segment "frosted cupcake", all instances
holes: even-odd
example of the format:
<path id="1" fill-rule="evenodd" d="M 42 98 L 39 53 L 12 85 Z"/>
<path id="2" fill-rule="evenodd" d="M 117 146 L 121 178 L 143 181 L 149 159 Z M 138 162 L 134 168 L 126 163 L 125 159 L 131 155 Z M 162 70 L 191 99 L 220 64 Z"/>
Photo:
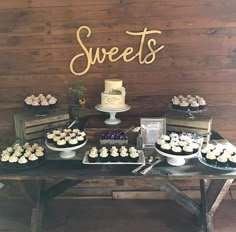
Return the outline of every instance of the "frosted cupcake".
<path id="1" fill-rule="evenodd" d="M 88 157 L 89 162 L 93 163 L 98 161 L 98 154 L 97 150 L 93 149 L 92 148 L 89 152 Z"/>
<path id="2" fill-rule="evenodd" d="M 128 150 L 122 150 L 120 153 L 120 161 L 123 162 L 128 162 L 129 160 L 129 155 L 127 151 Z"/>
<path id="3" fill-rule="evenodd" d="M 129 155 L 131 163 L 132 162 L 138 162 L 139 156 L 138 152 L 136 151 L 131 152 Z"/>
<path id="4" fill-rule="evenodd" d="M 187 111 L 189 106 L 189 103 L 186 101 L 182 101 L 180 104 L 180 109 L 183 111 Z"/>
<path id="5" fill-rule="evenodd" d="M 99 160 L 102 162 L 108 162 L 108 159 L 109 155 L 108 150 L 103 149 L 103 150 L 100 151 L 99 156 Z"/>
<path id="6" fill-rule="evenodd" d="M 230 157 L 228 162 L 230 167 L 234 167 L 235 169 L 236 165 L 236 156 L 235 155 Z"/>
<path id="7" fill-rule="evenodd" d="M 118 162 L 119 160 L 119 155 L 118 151 L 113 150 L 110 154 L 110 161 L 113 162 Z"/>
<path id="8" fill-rule="evenodd" d="M 178 98 L 174 98 L 172 101 L 172 108 L 175 109 L 179 109 L 180 107 L 180 100 Z"/>
<path id="9" fill-rule="evenodd" d="M 190 109 L 191 111 L 195 111 L 199 110 L 199 105 L 197 101 L 192 101 L 192 103 L 190 105 Z"/>
<path id="10" fill-rule="evenodd" d="M 198 103 L 199 101 L 199 109 L 202 110 L 206 109 L 207 105 L 206 106 L 206 101 L 205 101 L 203 98 L 199 99 Z"/>

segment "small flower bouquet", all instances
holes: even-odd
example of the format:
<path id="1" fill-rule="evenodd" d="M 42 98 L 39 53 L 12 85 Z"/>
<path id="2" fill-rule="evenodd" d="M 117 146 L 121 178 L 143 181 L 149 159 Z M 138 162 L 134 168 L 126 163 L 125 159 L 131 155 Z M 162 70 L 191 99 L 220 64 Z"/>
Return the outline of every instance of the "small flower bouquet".
<path id="1" fill-rule="evenodd" d="M 70 95 L 72 99 L 72 104 L 74 105 L 81 106 L 81 107 L 85 105 L 86 103 L 86 98 L 84 96 L 87 89 L 83 86 L 80 80 L 78 80 L 75 85 L 75 86 L 70 88 L 69 91 Z"/>

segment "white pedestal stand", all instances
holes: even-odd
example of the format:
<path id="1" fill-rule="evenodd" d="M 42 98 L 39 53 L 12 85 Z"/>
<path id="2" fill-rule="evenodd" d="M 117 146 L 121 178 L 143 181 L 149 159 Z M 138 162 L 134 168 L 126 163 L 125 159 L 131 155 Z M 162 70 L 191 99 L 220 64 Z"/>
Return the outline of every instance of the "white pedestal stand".
<path id="1" fill-rule="evenodd" d="M 52 144 L 47 143 L 47 141 L 45 141 L 46 146 L 51 150 L 60 152 L 59 153 L 59 156 L 63 159 L 68 159 L 74 157 L 76 154 L 75 150 L 76 150 L 84 146 L 87 142 L 87 139 L 84 143 L 77 146 L 64 148 L 60 148 L 56 147 Z"/>
<path id="2" fill-rule="evenodd" d="M 123 108 L 111 109 L 107 109 L 101 106 L 101 104 L 97 105 L 96 104 L 95 109 L 97 109 L 99 111 L 108 113 L 110 114 L 110 118 L 109 118 L 104 121 L 106 123 L 104 124 L 114 125 L 118 124 L 122 121 L 120 119 L 116 118 L 116 113 L 123 112 L 130 110 L 131 107 L 129 105 L 125 105 Z"/>
<path id="3" fill-rule="evenodd" d="M 169 154 L 161 151 L 155 147 L 156 151 L 160 154 L 168 158 L 167 159 L 168 164 L 172 165 L 173 166 L 181 166 L 185 164 L 186 162 L 185 158 L 186 159 L 189 159 L 198 157 L 198 152 L 190 155 L 186 155 L 182 156 Z"/>

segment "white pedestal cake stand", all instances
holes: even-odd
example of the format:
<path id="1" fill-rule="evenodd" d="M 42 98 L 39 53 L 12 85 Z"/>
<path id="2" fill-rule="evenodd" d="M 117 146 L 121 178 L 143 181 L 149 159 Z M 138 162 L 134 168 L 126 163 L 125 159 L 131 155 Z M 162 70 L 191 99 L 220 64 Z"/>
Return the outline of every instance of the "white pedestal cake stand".
<path id="1" fill-rule="evenodd" d="M 77 146 L 70 147 L 64 148 L 60 148 L 56 147 L 52 144 L 53 145 L 49 144 L 46 140 L 45 142 L 46 146 L 51 150 L 59 152 L 59 156 L 64 159 L 68 159 L 74 157 L 76 154 L 75 150 L 76 150 L 84 146 L 87 142 L 87 139 L 84 143 Z"/>
<path id="2" fill-rule="evenodd" d="M 129 105 L 125 105 L 123 108 L 109 109 L 102 107 L 101 104 L 99 104 L 95 106 L 95 110 L 96 108 L 97 110 L 102 112 L 106 112 L 110 114 L 110 118 L 109 118 L 104 121 L 106 123 L 104 124 L 114 125 L 118 124 L 122 121 L 120 119 L 116 118 L 116 113 L 123 112 L 130 110 L 131 107 Z"/>
<path id="3" fill-rule="evenodd" d="M 181 155 L 183 156 L 177 155 L 169 154 L 161 151 L 155 147 L 156 151 L 160 154 L 168 158 L 167 159 L 168 164 L 172 165 L 173 166 L 180 166 L 184 165 L 186 161 L 184 160 L 186 159 L 195 158 L 199 157 L 198 156 L 199 151 L 193 154 L 189 155 Z"/>

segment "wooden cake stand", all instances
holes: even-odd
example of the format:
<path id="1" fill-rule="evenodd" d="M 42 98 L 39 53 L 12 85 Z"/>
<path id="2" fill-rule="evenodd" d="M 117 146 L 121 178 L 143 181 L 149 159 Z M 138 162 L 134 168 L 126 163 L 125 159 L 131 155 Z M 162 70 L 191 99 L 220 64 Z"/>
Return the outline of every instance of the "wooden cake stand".
<path id="1" fill-rule="evenodd" d="M 114 125 L 118 124 L 122 121 L 120 119 L 116 118 L 116 113 L 123 112 L 130 110 L 131 107 L 129 105 L 125 105 L 123 108 L 109 109 L 103 107 L 101 106 L 103 105 L 99 104 L 95 106 L 95 110 L 96 108 L 98 111 L 105 112 L 110 114 L 110 118 L 106 119 L 104 122 L 105 124 Z"/>

